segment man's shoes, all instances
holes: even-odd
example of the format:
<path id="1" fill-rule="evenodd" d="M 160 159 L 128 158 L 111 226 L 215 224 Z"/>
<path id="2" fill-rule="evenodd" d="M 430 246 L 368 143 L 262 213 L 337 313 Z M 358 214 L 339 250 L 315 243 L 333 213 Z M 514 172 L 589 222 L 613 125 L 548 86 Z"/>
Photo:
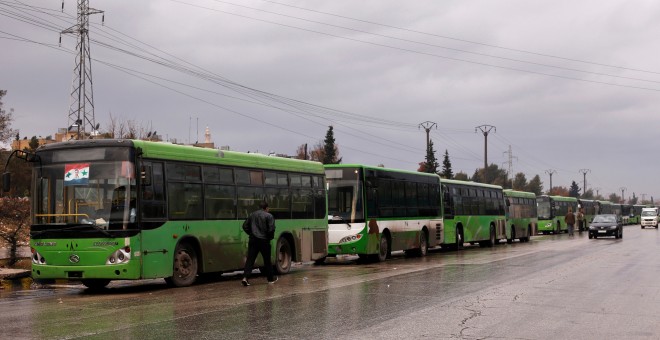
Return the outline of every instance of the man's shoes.
<path id="1" fill-rule="evenodd" d="M 250 284 L 247 279 L 244 278 L 241 282 L 243 286 L 246 286 L 244 287 L 250 286 Z"/>
<path id="2" fill-rule="evenodd" d="M 269 284 L 273 284 L 278 281 L 279 278 L 277 277 L 276 276 L 273 280 L 268 282 Z"/>

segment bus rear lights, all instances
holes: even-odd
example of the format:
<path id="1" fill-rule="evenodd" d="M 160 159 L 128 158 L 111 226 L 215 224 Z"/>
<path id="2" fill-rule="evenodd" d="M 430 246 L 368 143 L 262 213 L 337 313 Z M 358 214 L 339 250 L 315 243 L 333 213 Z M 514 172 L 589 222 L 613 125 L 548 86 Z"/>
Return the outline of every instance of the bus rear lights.
<path id="1" fill-rule="evenodd" d="M 107 259 L 106 264 L 112 265 L 116 264 L 120 264 L 128 262 L 130 259 L 130 250 L 131 250 L 129 246 L 125 247 L 117 250 L 110 255 Z"/>
<path id="2" fill-rule="evenodd" d="M 32 249 L 32 263 L 35 264 L 45 265 L 46 263 L 46 261 L 44 257 L 39 254 L 40 253 L 33 248 Z"/>

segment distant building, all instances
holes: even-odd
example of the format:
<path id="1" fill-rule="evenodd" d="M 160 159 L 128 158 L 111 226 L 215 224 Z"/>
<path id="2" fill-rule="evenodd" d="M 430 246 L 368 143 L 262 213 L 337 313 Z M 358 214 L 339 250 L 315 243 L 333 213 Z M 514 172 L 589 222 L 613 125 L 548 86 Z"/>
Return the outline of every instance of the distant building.
<path id="1" fill-rule="evenodd" d="M 38 138 L 37 140 L 40 146 L 48 144 L 70 140 L 75 139 L 77 135 L 77 131 L 69 131 L 65 128 L 59 128 L 57 133 L 55 134 L 55 138 L 51 138 L 50 136 L 46 138 Z M 29 149 L 30 147 L 31 138 L 24 137 L 23 139 L 19 140 L 13 140 L 11 146 L 12 150 L 22 150 Z"/>
<path id="2" fill-rule="evenodd" d="M 205 139 L 204 143 L 197 143 L 193 144 L 193 146 L 198 147 L 215 149 L 215 145 L 214 144 L 211 140 L 211 136 L 209 127 L 207 126 L 205 129 Z"/>

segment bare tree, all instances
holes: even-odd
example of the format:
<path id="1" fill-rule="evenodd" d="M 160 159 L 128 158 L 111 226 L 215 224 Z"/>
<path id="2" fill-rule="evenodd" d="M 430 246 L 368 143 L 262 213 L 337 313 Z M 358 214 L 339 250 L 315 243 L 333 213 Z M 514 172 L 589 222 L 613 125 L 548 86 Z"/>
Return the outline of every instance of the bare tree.
<path id="1" fill-rule="evenodd" d="M 0 90 L 0 143 L 4 143 L 8 141 L 13 137 L 17 135 L 18 132 L 12 129 L 11 128 L 11 124 L 13 120 L 13 109 L 9 109 L 8 113 L 3 107 L 2 98 L 6 95 L 7 91 L 5 90 Z"/>
<path id="2" fill-rule="evenodd" d="M 18 261 L 18 247 L 28 245 L 29 240 L 30 206 L 29 199 L 25 198 L 12 198 L 6 197 L 0 199 L 0 239 L 9 245 L 9 267 L 13 266 Z"/>
<path id="3" fill-rule="evenodd" d="M 106 130 L 102 134 L 103 137 L 113 139 L 119 139 L 123 138 L 130 139 L 149 139 L 154 140 L 155 138 L 152 131 L 145 125 L 132 119 L 125 119 L 116 117 L 110 112 L 109 122 L 106 126 Z"/>

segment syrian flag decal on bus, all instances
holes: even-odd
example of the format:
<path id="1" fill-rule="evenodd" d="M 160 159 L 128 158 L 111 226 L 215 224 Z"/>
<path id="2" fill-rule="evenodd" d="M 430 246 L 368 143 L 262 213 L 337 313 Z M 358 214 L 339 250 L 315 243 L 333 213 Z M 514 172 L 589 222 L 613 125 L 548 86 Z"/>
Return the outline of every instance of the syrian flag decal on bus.
<path id="1" fill-rule="evenodd" d="M 75 164 L 65 164 L 64 186 L 73 185 L 84 185 L 88 184 L 89 180 L 89 175 L 90 163 L 79 163 Z"/>

